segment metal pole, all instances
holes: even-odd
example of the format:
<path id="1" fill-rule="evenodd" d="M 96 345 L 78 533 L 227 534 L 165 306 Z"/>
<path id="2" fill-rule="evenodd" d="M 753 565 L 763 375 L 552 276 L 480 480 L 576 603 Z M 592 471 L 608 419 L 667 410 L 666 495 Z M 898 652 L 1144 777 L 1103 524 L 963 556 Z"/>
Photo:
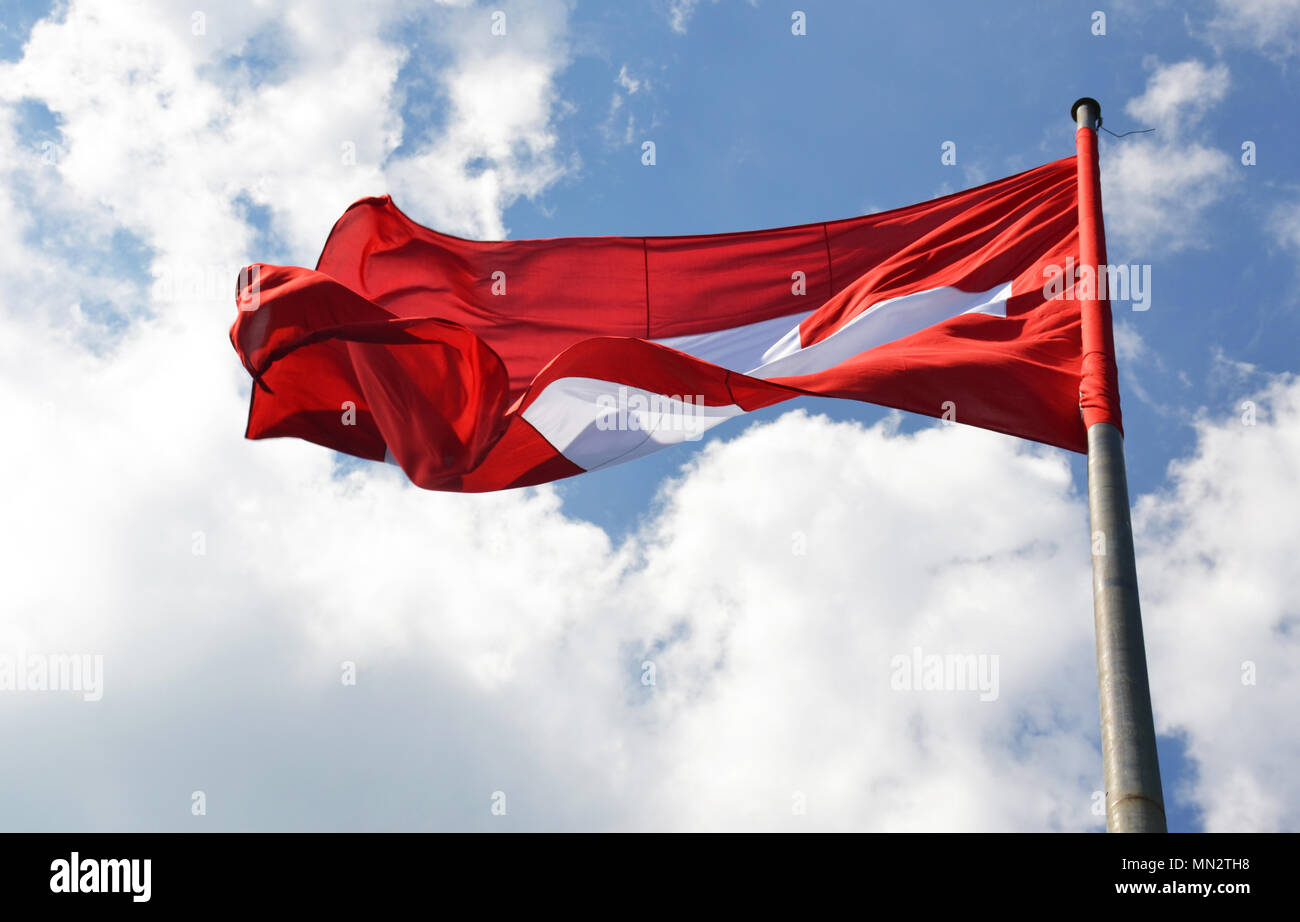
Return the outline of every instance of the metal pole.
<path id="1" fill-rule="evenodd" d="M 1097 421 L 1088 425 L 1088 491 L 1093 544 L 1093 589 L 1107 828 L 1109 832 L 1167 832 L 1142 628 L 1122 436 L 1115 424 Z M 1084 97 L 1070 108 L 1076 124 L 1081 266 L 1093 267 L 1096 298 L 1081 305 L 1085 374 L 1110 374 L 1112 382 L 1114 356 L 1109 301 L 1104 288 L 1106 255 L 1101 206 L 1096 130 L 1100 123 L 1100 104 Z"/>

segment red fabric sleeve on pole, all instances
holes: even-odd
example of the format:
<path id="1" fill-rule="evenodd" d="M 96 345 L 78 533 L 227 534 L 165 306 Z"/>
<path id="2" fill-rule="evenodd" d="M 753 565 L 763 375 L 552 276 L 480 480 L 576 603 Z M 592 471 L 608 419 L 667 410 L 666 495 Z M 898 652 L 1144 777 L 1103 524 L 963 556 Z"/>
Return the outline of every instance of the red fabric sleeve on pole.
<path id="1" fill-rule="evenodd" d="M 1096 131 L 1081 125 L 1076 132 L 1080 266 L 1093 271 L 1093 298 L 1080 300 L 1082 349 L 1079 399 L 1085 430 L 1098 422 L 1112 423 L 1123 432 L 1122 425 L 1110 301 L 1105 287 L 1107 261 L 1103 220 Z"/>

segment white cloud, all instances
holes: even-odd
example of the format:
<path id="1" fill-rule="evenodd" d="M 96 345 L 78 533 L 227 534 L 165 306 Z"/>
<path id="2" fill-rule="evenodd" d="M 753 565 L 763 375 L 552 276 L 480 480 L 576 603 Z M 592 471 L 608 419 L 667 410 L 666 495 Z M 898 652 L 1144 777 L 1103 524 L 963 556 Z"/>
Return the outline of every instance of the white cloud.
<path id="1" fill-rule="evenodd" d="M 1275 206 L 1271 214 L 1269 222 L 1269 228 L 1278 244 L 1287 249 L 1300 253 L 1300 201 L 1290 200 Z"/>
<path id="2" fill-rule="evenodd" d="M 1200 144 L 1174 145 L 1159 141 L 1128 140 L 1109 148 L 1102 161 L 1103 185 L 1108 234 L 1143 257 L 1205 245 L 1208 231 L 1201 219 L 1205 211 L 1222 199 L 1225 186 L 1233 181 L 1232 160 L 1221 151 Z"/>
<path id="3" fill-rule="evenodd" d="M 391 165 L 386 173 L 396 195 L 416 204 L 429 222 L 445 230 L 481 238 L 502 238 L 507 232 L 500 215 L 517 198 L 538 196 L 577 163 L 559 152 L 554 124 L 560 106 L 554 80 L 569 62 L 566 35 L 567 5 L 559 2 L 505 5 L 511 27 L 507 37 L 492 36 L 486 27 L 477 28 L 487 14 L 478 8 L 458 13 L 443 40 L 453 59 L 438 72 L 438 81 L 446 94 L 450 110 L 446 124 L 414 154 Z"/>
<path id="4" fill-rule="evenodd" d="M 511 18 L 507 36 L 492 36 L 488 10 L 460 9 L 429 13 L 428 34 L 449 56 L 433 85 L 445 104 L 446 121 L 435 139 L 406 138 L 409 153 L 389 159 L 405 136 L 394 84 L 409 52 L 386 37 L 389 22 L 417 15 L 410 3 L 312 5 L 289 3 L 277 9 L 252 3 L 231 4 L 206 18 L 204 35 L 191 35 L 191 14 L 165 5 L 73 3 L 62 20 L 39 23 L 20 61 L 0 68 L 0 100 L 38 99 L 61 118 L 64 155 L 56 167 L 63 193 L 73 207 L 101 209 L 114 224 L 140 234 L 163 262 L 239 263 L 249 234 L 233 202 L 241 194 L 269 208 L 297 261 L 311 264 L 329 227 L 348 204 L 363 195 L 393 191 L 407 211 L 452 232 L 473 236 L 504 236 L 501 213 L 516 197 L 537 195 L 562 174 L 568 163 L 558 154 L 552 125 L 557 101 L 553 78 L 566 64 L 563 3 L 504 5 Z M 277 42 L 271 54 L 280 63 L 262 80 L 227 61 L 270 34 Z M 186 207 L 159 209 L 158 189 Z"/>
<path id="5" fill-rule="evenodd" d="M 639 122 L 635 113 L 629 110 L 635 106 L 633 96 L 650 93 L 651 85 L 647 77 L 633 77 L 624 63 L 613 81 L 622 89 L 612 93 L 607 115 L 600 127 L 600 134 L 606 146 L 610 148 L 632 144 L 636 136 Z M 652 117 L 648 120 L 651 125 L 657 124 L 657 118 Z"/>
<path id="6" fill-rule="evenodd" d="M 1114 336 L 1117 358 L 1122 362 L 1136 361 L 1148 352 L 1148 348 L 1140 332 L 1133 323 L 1123 320 L 1117 320 L 1114 324 Z"/>
<path id="7" fill-rule="evenodd" d="M 690 23 L 701 0 L 669 0 L 668 11 L 668 19 L 671 29 L 680 34 L 686 34 Z M 758 0 L 747 0 L 749 7 L 758 7 Z M 720 0 L 710 0 L 715 4 Z"/>
<path id="8" fill-rule="evenodd" d="M 680 34 L 686 34 L 689 22 L 693 15 L 699 0 L 671 0 L 668 13 L 669 23 L 672 30 Z"/>
<path id="9" fill-rule="evenodd" d="M 1248 45 L 1271 57 L 1282 59 L 1300 52 L 1300 0 L 1216 0 L 1216 14 L 1209 24 L 1210 36 L 1219 41 Z"/>
<path id="10" fill-rule="evenodd" d="M 4 68 L 5 99 L 36 98 L 60 117 L 64 154 L 56 168 L 67 206 L 95 212 L 139 236 L 166 262 L 238 263 L 249 234 L 233 203 L 241 193 L 271 208 L 291 247 L 309 259 L 329 225 L 350 201 L 383 185 L 378 165 L 400 138 L 400 122 L 389 106 L 389 93 L 406 52 L 379 40 L 346 5 L 312 12 L 291 6 L 280 20 L 259 4 L 233 4 L 204 20 L 204 35 L 193 35 L 191 15 L 167 5 L 74 3 L 61 20 L 43 20 L 34 29 L 21 60 Z M 284 45 L 276 52 L 292 62 L 293 70 L 254 88 L 246 73 L 225 70 L 223 60 L 272 28 Z M 346 166 L 340 151 L 346 141 L 357 144 L 357 167 Z M 159 208 L 159 190 L 163 190 L 175 207 Z M 326 97 L 331 106 L 305 104 Z"/>
<path id="11" fill-rule="evenodd" d="M 1073 552 L 1085 538 L 1079 502 L 1061 454 L 1033 451 L 978 431 L 934 428 L 912 437 L 791 414 L 726 444 L 712 444 L 668 494 L 663 510 L 644 535 L 646 567 L 631 578 L 646 623 L 661 622 L 660 636 L 679 638 L 660 653 L 659 734 L 669 750 L 657 796 L 670 798 L 662 813 L 691 828 L 983 829 L 1043 827 L 1081 829 L 1095 824 L 1088 810 L 1095 756 L 1089 737 L 1095 720 L 1086 688 L 1094 679 L 1089 653 L 1086 558 Z M 997 655 L 1001 665 L 1001 697 L 990 704 L 960 692 L 901 692 L 890 689 L 891 659 L 919 647 L 928 652 Z M 795 790 L 808 798 L 808 818 L 790 816 Z M 997 511 L 1013 507 L 1024 516 L 1006 516 Z"/>
<path id="12" fill-rule="evenodd" d="M 1156 67 L 1143 94 L 1130 101 L 1124 111 L 1145 126 L 1157 127 L 1156 134 L 1131 136 L 1105 145 L 1101 163 L 1108 235 L 1141 258 L 1206 245 L 1207 230 L 1202 219 L 1205 211 L 1218 202 L 1237 177 L 1234 158 L 1201 140 L 1198 127 L 1205 114 L 1225 98 L 1229 84 L 1228 70 L 1222 65 L 1211 68 L 1198 61 L 1192 60 Z"/>
<path id="13" fill-rule="evenodd" d="M 1147 125 L 1155 125 L 1165 136 L 1178 137 L 1187 130 L 1196 126 L 1207 112 L 1216 106 L 1226 97 L 1230 83 L 1228 67 L 1222 64 L 1209 67 L 1194 58 L 1179 63 L 1156 67 L 1142 95 L 1129 101 L 1125 108 L 1126 113 Z"/>
<path id="14" fill-rule="evenodd" d="M 1300 378 L 1279 375 L 1260 392 L 1240 391 L 1226 420 L 1201 420 L 1196 453 L 1172 466 L 1169 491 L 1140 499 L 1135 512 L 1148 649 L 1160 730 L 1185 733 L 1189 755 L 1198 764 L 1193 796 L 1204 812 L 1206 828 L 1215 831 L 1294 831 L 1300 824 L 1300 790 L 1293 767 L 1300 756 L 1300 738 L 1292 712 L 1300 694 L 1300 589 L 1294 579 L 1294 549 L 1300 545 L 1300 521 L 1290 511 L 1300 507 L 1300 475 L 1294 462 L 1300 451 Z M 1249 664 L 1253 664 L 1256 685 L 1243 682 Z"/>
<path id="15" fill-rule="evenodd" d="M 649 83 L 644 78 L 640 79 L 634 77 L 630 75 L 626 64 L 621 66 L 615 82 L 626 90 L 630 95 L 635 94 L 641 89 L 643 84 L 649 90 Z"/>

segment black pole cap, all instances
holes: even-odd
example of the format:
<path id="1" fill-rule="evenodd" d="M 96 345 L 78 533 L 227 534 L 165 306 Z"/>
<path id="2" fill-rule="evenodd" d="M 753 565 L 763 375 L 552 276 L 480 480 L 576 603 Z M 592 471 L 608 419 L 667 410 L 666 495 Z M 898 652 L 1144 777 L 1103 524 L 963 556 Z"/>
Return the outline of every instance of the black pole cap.
<path id="1" fill-rule="evenodd" d="M 1087 104 L 1091 106 L 1100 118 L 1101 108 L 1100 103 L 1096 100 L 1090 97 L 1081 97 L 1074 102 L 1070 109 L 1070 116 L 1072 121 L 1077 123 L 1077 111 L 1080 106 Z"/>

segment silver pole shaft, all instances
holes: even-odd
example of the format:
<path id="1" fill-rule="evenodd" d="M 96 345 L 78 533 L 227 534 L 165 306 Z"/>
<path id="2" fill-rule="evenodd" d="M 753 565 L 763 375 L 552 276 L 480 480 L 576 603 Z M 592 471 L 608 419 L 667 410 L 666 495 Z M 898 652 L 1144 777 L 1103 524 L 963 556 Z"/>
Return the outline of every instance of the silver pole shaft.
<path id="1" fill-rule="evenodd" d="M 1094 609 L 1107 826 L 1109 832 L 1166 832 L 1166 823 L 1143 637 L 1122 437 L 1118 429 L 1110 423 L 1096 423 L 1088 429 L 1088 479 L 1091 525 L 1094 538 L 1093 571 Z"/>
<path id="2" fill-rule="evenodd" d="M 1093 539 L 1093 590 L 1102 746 L 1108 832 L 1167 832 L 1144 645 L 1122 435 L 1112 423 L 1096 422 L 1087 430 L 1089 506 Z M 1076 125 L 1095 132 L 1101 108 L 1091 99 L 1076 103 Z M 1086 250 L 1105 258 L 1104 234 L 1099 206 L 1093 228 L 1080 228 L 1080 234 L 1094 237 Z M 1098 183 L 1094 199 L 1100 206 L 1100 191 L 1095 163 L 1079 165 L 1081 181 Z M 1093 313 L 1092 322 L 1110 322 L 1109 310 Z"/>

